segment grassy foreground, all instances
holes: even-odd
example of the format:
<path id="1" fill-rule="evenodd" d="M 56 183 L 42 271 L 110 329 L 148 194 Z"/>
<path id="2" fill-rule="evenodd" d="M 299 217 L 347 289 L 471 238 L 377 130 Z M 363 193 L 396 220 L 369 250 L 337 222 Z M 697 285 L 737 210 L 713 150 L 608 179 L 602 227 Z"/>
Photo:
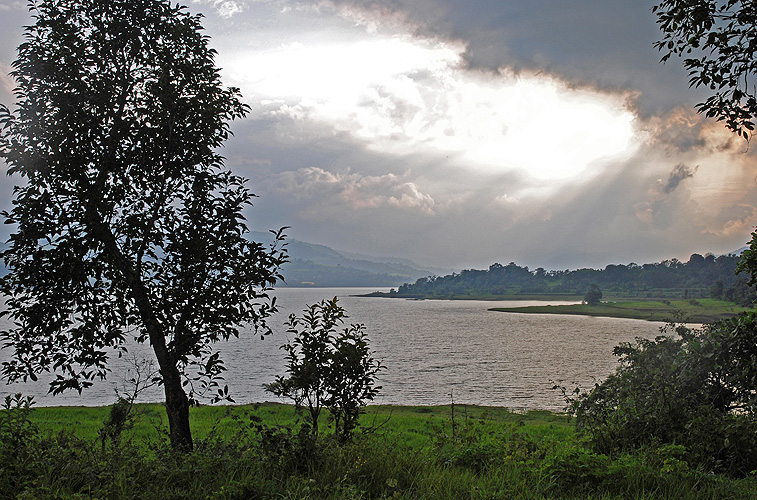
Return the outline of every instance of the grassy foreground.
<path id="1" fill-rule="evenodd" d="M 292 406 L 266 404 L 258 406 L 210 407 L 193 408 L 191 415 L 197 449 L 188 455 L 176 455 L 167 446 L 164 409 L 159 405 L 138 405 L 134 425 L 116 441 L 101 442 L 98 434 L 109 408 L 33 408 L 29 420 L 39 428 L 18 441 L 5 435 L 5 454 L 10 442 L 20 444 L 0 461 L 0 498 L 81 499 L 442 499 L 757 499 L 757 481 L 753 478 L 728 478 L 690 469 L 673 446 L 611 457 L 591 453 L 575 435 L 573 425 L 567 417 L 546 412 L 512 413 L 500 408 L 454 406 L 426 407 L 370 407 L 363 416 L 364 430 L 351 443 L 339 444 L 326 435 L 314 440 L 297 425 Z M 0 421 L 10 422 L 8 410 L 0 412 Z"/>
<path id="2" fill-rule="evenodd" d="M 732 317 L 743 311 L 744 307 L 735 304 L 731 302 L 713 299 L 689 299 L 691 300 L 631 301 L 603 302 L 595 306 L 590 306 L 585 304 L 504 308 L 492 308 L 493 311 L 522 313 L 559 314 L 598 316 L 637 319 L 664 322 L 674 319 L 680 314 L 685 321 L 695 323 L 710 323 Z"/>

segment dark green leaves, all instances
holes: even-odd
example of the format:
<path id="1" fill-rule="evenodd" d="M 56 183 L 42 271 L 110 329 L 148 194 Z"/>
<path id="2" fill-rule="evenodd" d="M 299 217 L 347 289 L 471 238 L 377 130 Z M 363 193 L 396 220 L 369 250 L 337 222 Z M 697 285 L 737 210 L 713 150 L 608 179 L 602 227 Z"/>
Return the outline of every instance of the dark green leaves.
<path id="1" fill-rule="evenodd" d="M 672 55 L 687 56 L 683 62 L 685 68 L 689 70 L 690 86 L 695 87 L 705 86 L 715 94 L 697 105 L 698 111 L 708 117 L 723 121 L 728 129 L 747 140 L 751 139 L 757 107 L 755 96 L 754 80 L 757 69 L 757 14 L 752 1 L 740 0 L 664 0 L 652 8 L 664 37 L 653 45 L 664 54 L 660 62 L 666 62 Z"/>
<path id="2" fill-rule="evenodd" d="M 748 248 L 744 250 L 736 269 L 736 273 L 746 272 L 750 275 L 748 283 L 751 287 L 757 285 L 757 233 L 753 232 L 751 240 L 748 243 Z"/>
<path id="3" fill-rule="evenodd" d="M 2 216 L 17 227 L 1 257 L 11 273 L 0 281 L 0 292 L 7 296 L 12 328 L 0 333 L 4 345 L 13 350 L 12 360 L 2 366 L 3 375 L 10 380 L 32 378 L 43 372 L 55 372 L 51 392 L 84 388 L 107 374 L 107 353 L 122 352 L 128 337 L 151 342 L 166 390 L 172 433 L 183 426 L 182 446 L 192 446 L 187 424 L 174 425 L 187 404 L 180 381 L 197 382 L 199 392 L 210 391 L 230 401 L 228 389 L 216 386 L 224 365 L 211 347 L 214 342 L 234 336 L 249 325 L 262 334 L 269 332 L 265 319 L 276 307 L 267 293 L 279 278 L 279 267 L 286 259 L 281 231 L 270 248 L 250 241 L 242 211 L 254 198 L 242 178 L 225 170 L 218 149 L 230 135 L 229 122 L 248 113 L 237 89 L 223 86 L 199 18 L 166 0 L 49 0 L 29 3 L 36 22 L 27 28 L 11 73 L 17 83 L 15 108 L 0 105 L 0 157 L 24 180 L 14 193 L 13 208 Z"/>
<path id="4" fill-rule="evenodd" d="M 672 325 L 662 333 L 670 334 L 671 326 L 676 336 L 662 335 L 653 340 L 638 339 L 633 343 L 623 343 L 613 350 L 621 362 L 616 372 L 587 392 L 572 400 L 572 409 L 576 415 L 578 429 L 587 436 L 598 452 L 609 453 L 624 452 L 631 448 L 653 449 L 668 444 L 684 445 L 686 459 L 692 467 L 721 471 L 740 476 L 751 473 L 757 454 L 757 423 L 755 419 L 757 403 L 757 324 L 753 311 L 694 331 L 682 325 Z"/>
<path id="5" fill-rule="evenodd" d="M 347 441 L 356 427 L 361 407 L 376 397 L 380 388 L 375 383 L 377 374 L 383 367 L 372 355 L 367 337 L 361 324 L 353 324 L 339 332 L 338 328 L 344 322 L 345 312 L 335 298 L 308 306 L 301 317 L 291 314 L 288 323 L 288 333 L 293 335 L 292 341 L 282 346 L 286 354 L 288 377 L 279 376 L 275 382 L 266 386 L 266 390 L 274 394 L 292 399 L 298 408 L 307 407 L 312 431 L 317 436 L 319 415 L 323 407 L 328 408 L 334 424 L 335 433 L 340 440 Z"/>

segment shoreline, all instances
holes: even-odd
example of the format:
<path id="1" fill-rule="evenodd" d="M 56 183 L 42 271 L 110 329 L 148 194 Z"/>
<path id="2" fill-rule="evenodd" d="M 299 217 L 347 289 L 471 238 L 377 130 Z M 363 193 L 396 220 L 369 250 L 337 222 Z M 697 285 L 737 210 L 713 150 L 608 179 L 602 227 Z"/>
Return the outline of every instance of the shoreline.
<path id="1" fill-rule="evenodd" d="M 459 300 L 463 301 L 470 300 L 489 301 L 493 302 L 498 301 L 535 301 L 533 300 L 568 302 L 581 301 L 583 297 L 573 294 L 557 294 L 541 293 L 504 295 L 488 294 L 469 294 L 465 295 L 453 294 L 442 296 L 432 296 L 420 294 L 392 294 L 388 292 L 374 292 L 367 294 L 353 295 L 357 297 L 385 298 L 394 299 L 417 300 Z"/>
<path id="2" fill-rule="evenodd" d="M 712 323 L 733 317 L 749 309 L 731 302 L 715 299 L 693 299 L 670 300 L 663 298 L 649 298 L 627 297 L 607 293 L 606 300 L 595 307 L 583 303 L 512 307 L 492 307 L 487 310 L 497 312 L 535 314 L 576 315 L 625 319 L 635 319 L 656 322 L 677 322 L 703 324 Z M 560 302 L 579 302 L 583 298 L 572 294 L 537 294 L 499 295 L 484 294 L 439 296 L 394 294 L 383 292 L 375 292 L 356 296 L 363 297 L 414 300 L 439 300 L 520 301 L 538 300 Z"/>
<path id="3" fill-rule="evenodd" d="M 672 322 L 695 323 L 699 324 L 712 323 L 733 317 L 746 310 L 746 308 L 733 303 L 711 299 L 692 299 L 675 301 L 631 301 L 603 302 L 595 306 L 590 306 L 585 304 L 546 306 L 513 307 L 505 308 L 497 307 L 488 309 L 492 311 L 510 313 L 541 314 L 574 315 L 628 319 L 636 319 L 655 322 Z"/>

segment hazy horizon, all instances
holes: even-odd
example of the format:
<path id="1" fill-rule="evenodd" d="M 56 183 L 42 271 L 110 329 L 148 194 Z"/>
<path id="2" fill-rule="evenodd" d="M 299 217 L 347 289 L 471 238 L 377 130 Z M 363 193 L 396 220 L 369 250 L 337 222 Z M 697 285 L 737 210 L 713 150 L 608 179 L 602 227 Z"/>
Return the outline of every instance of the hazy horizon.
<path id="1" fill-rule="evenodd" d="M 745 246 L 757 221 L 756 154 L 717 122 L 697 116 L 694 106 L 704 95 L 688 87 L 688 77 L 677 59 L 662 65 L 652 45 L 660 36 L 649 3 L 612 0 L 593 2 L 408 0 L 190 0 L 190 12 L 201 13 L 226 85 L 238 86 L 253 112 L 231 125 L 235 135 L 223 149 L 229 168 L 249 178 L 251 189 L 260 197 L 247 214 L 253 229 L 263 231 L 288 225 L 291 238 L 350 252 L 410 259 L 422 265 L 453 269 L 484 268 L 495 262 L 557 270 L 678 259 L 684 261 L 693 253 L 727 254 Z M 29 15 L 25 1 L 0 0 L 0 103 L 11 105 L 13 84 L 8 74 Z M 0 209 L 9 209 L 14 178 L 0 177 Z"/>
<path id="2" fill-rule="evenodd" d="M 468 267 L 439 267 L 431 265 L 422 260 L 409 259 L 400 255 L 351 252 L 325 244 L 315 243 L 304 241 L 294 238 L 287 238 L 287 240 L 300 243 L 324 246 L 338 253 L 347 258 L 361 258 L 374 261 L 399 262 L 410 264 L 416 269 L 421 270 L 425 269 L 431 273 L 439 275 L 459 272 L 466 269 L 485 270 L 495 263 L 506 265 L 512 262 L 520 267 L 526 267 L 533 271 L 539 268 L 543 268 L 547 271 L 573 271 L 585 268 L 600 270 L 612 265 L 624 265 L 635 264 L 640 266 L 646 264 L 654 264 L 664 261 L 676 259 L 684 263 L 688 262 L 693 254 L 697 254 L 703 257 L 711 254 L 717 257 L 723 255 L 739 255 L 748 246 L 743 246 L 737 249 L 719 254 L 708 252 L 699 253 L 695 252 L 685 256 L 674 256 L 654 261 L 612 261 L 594 266 L 587 266 L 568 268 L 550 268 L 539 265 L 530 265 L 515 261 L 508 261 L 496 260 L 484 265 Z M 256 232 L 251 236 L 258 241 L 269 241 L 269 237 L 262 238 L 264 233 Z M 292 258 L 300 258 L 309 260 L 305 257 L 293 254 Z"/>

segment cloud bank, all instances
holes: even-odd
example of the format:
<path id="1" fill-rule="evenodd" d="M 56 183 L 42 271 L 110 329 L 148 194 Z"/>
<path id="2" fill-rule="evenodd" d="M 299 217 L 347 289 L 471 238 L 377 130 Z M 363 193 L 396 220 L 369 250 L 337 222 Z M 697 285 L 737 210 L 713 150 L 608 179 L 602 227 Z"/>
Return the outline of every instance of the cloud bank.
<path id="1" fill-rule="evenodd" d="M 362 253 L 402 256 L 443 267 L 485 267 L 496 261 L 556 269 L 679 258 L 685 261 L 692 252 L 728 252 L 743 246 L 757 221 L 756 155 L 717 123 L 704 120 L 692 110 L 698 94 L 687 89 L 685 73 L 673 61 L 663 67 L 651 46 L 658 33 L 646 6 L 612 0 L 598 5 L 594 2 L 455 2 L 451 0 L 293 1 L 282 0 L 238 1 L 196 0 L 190 8 L 206 13 L 206 26 L 226 83 L 238 86 L 253 112 L 233 125 L 235 135 L 223 150 L 231 168 L 248 177 L 259 199 L 248 215 L 255 230 L 291 226 L 291 237 Z"/>

